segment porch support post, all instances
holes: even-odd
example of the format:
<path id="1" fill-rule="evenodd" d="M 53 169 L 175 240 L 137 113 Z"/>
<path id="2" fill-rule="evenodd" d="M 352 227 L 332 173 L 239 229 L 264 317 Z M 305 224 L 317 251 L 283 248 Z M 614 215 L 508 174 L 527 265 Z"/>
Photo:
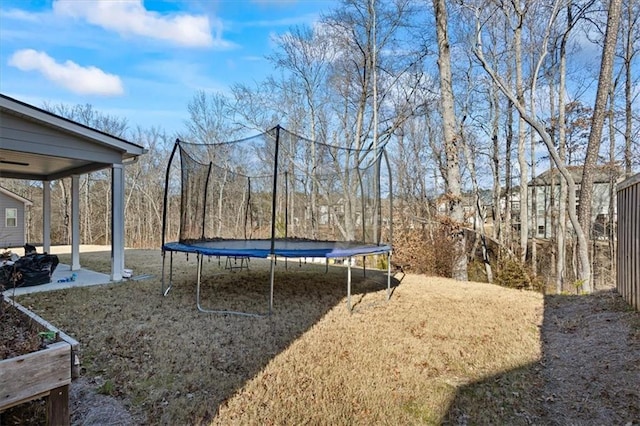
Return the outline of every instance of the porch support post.
<path id="1" fill-rule="evenodd" d="M 72 175 L 71 192 L 71 247 L 72 260 L 71 265 L 71 270 L 77 270 L 81 269 L 79 256 L 80 230 L 79 203 L 79 175 Z"/>
<path id="2" fill-rule="evenodd" d="M 43 252 L 50 253 L 51 240 L 50 236 L 51 232 L 51 185 L 50 181 L 43 181 L 43 234 L 42 236 Z"/>
<path id="3" fill-rule="evenodd" d="M 111 281 L 120 281 L 123 279 L 124 261 L 124 195 L 124 168 L 122 164 L 112 164 L 112 189 L 111 193 L 112 199 L 111 229 L 112 233 L 111 250 Z"/>

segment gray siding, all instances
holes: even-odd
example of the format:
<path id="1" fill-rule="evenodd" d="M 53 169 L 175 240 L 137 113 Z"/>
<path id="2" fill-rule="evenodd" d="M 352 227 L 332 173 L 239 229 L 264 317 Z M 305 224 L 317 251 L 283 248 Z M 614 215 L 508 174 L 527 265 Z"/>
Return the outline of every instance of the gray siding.
<path id="1" fill-rule="evenodd" d="M 551 194 L 552 189 L 550 185 L 545 186 L 529 186 L 529 220 L 534 223 L 531 219 L 534 214 L 534 210 L 531 206 L 534 192 L 535 191 L 536 204 L 535 215 L 535 223 L 530 231 L 538 238 L 551 238 L 552 234 L 552 223 L 551 216 L 553 212 L 551 198 L 553 197 L 557 206 L 560 193 L 559 185 L 555 185 L 553 194 Z M 609 216 L 609 183 L 594 183 L 592 198 L 592 217 L 591 222 L 595 223 L 599 215 Z M 579 201 L 577 198 L 577 205 Z"/>
<path id="2" fill-rule="evenodd" d="M 25 205 L 24 203 L 1 192 L 0 193 L 0 249 L 15 247 L 22 247 L 25 243 Z M 8 228 L 6 226 L 6 208 L 17 208 L 17 226 Z"/>

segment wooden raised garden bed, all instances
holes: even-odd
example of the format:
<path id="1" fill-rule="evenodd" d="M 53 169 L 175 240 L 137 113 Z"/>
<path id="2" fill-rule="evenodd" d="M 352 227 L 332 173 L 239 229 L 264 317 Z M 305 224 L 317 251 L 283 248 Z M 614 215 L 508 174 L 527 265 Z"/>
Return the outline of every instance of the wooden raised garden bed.
<path id="1" fill-rule="evenodd" d="M 72 379 L 78 376 L 79 371 L 78 342 L 21 305 L 14 302 L 0 300 L 4 304 L 3 309 L 16 309 L 28 324 L 47 334 L 49 343 L 42 349 L 0 361 L 0 413 L 11 407 L 40 398 L 47 397 L 47 422 L 51 425 L 69 425 L 69 386 Z"/>

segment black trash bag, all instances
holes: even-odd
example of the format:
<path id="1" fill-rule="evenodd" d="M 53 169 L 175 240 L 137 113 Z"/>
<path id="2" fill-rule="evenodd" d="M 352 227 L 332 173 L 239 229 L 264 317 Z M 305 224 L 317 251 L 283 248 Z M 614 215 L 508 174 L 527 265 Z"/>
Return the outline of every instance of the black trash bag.
<path id="1" fill-rule="evenodd" d="M 13 279 L 14 265 L 4 265 L 0 267 L 0 291 L 6 289 L 13 287 L 12 277 Z"/>
<path id="2" fill-rule="evenodd" d="M 54 255 L 42 254 L 34 254 L 22 257 L 14 263 L 15 277 L 15 287 L 22 287 L 39 285 L 51 282 L 51 277 L 59 262 L 58 257 Z"/>

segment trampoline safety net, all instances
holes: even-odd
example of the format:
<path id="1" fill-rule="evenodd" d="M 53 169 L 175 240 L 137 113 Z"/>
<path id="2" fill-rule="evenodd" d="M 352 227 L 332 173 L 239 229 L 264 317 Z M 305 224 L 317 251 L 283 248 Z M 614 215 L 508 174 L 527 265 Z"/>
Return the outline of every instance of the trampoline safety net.
<path id="1" fill-rule="evenodd" d="M 383 150 L 345 148 L 310 140 L 277 126 L 261 134 L 240 140 L 209 144 L 193 143 L 177 140 L 167 171 L 163 236 L 163 246 L 166 241 L 168 231 L 182 243 L 223 239 L 300 239 L 385 244 L 391 241 L 391 203 L 390 176 L 386 154 Z M 169 180 L 171 172 L 179 164 L 180 186 Z M 179 197 L 180 212 L 167 212 L 167 206 L 176 205 Z M 175 229 L 175 220 L 179 220 L 177 235 Z M 173 165 L 178 154 L 180 162 Z M 172 226 L 168 228 L 167 221 L 172 221 Z"/>

